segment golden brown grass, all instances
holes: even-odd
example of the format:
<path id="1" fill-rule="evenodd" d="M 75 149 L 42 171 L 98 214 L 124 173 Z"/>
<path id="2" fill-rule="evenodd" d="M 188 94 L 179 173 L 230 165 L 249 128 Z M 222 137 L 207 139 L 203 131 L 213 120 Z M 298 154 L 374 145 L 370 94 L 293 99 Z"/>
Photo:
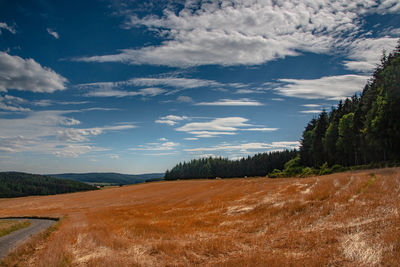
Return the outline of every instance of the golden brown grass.
<path id="1" fill-rule="evenodd" d="M 35 251 L 15 253 L 11 266 L 216 266 L 322 266 L 326 265 L 339 266 L 400 266 L 400 168 L 386 169 L 350 172 L 325 176 L 294 179 L 270 179 L 266 178 L 161 182 L 114 188 L 99 191 L 40 197 L 30 197 L 0 200 L 0 216 L 51 216 L 66 217 L 58 228 Z"/>

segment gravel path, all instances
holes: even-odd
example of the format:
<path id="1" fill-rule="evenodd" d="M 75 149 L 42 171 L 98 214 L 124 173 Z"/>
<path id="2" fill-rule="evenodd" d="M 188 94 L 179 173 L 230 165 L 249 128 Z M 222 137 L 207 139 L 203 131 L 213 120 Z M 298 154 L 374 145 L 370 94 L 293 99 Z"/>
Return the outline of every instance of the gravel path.
<path id="1" fill-rule="evenodd" d="M 0 238 L 0 260 L 8 254 L 13 249 L 31 236 L 41 231 L 46 229 L 56 223 L 56 220 L 45 219 L 17 218 L 10 219 L 0 219 L 1 220 L 19 220 L 28 219 L 31 225 L 27 227 L 13 232 Z"/>

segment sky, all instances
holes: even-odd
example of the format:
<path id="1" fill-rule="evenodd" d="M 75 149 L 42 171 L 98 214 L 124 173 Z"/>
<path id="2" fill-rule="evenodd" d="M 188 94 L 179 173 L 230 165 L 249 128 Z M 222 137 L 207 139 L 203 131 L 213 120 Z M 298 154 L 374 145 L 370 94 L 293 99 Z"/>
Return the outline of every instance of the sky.
<path id="1" fill-rule="evenodd" d="M 220 1 L 169 0 L 151 1 L 117 0 L 54 1 L 48 0 L 0 0 L 0 171 L 21 171 L 41 174 L 71 172 L 115 172 L 131 174 L 163 172 L 179 162 L 202 157 L 219 156 L 237 159 L 263 152 L 298 148 L 302 133 L 308 121 L 317 115 L 324 109 L 328 111 L 342 99 L 360 93 L 383 54 L 394 49 L 400 36 L 400 2 L 396 0 L 300 0 L 242 0 Z"/>

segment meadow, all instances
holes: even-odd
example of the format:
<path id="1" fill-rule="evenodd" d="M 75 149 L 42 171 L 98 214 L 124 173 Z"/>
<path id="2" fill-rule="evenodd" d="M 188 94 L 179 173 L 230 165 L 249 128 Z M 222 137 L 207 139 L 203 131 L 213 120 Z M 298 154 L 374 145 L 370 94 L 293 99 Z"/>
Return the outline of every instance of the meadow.
<path id="1" fill-rule="evenodd" d="M 93 191 L 49 196 L 36 196 L 0 200 L 0 217 L 13 216 L 41 216 L 62 218 L 57 229 L 43 236 L 35 238 L 18 249 L 3 261 L 4 266 L 281 266 L 289 265 L 304 266 L 400 266 L 400 167 L 339 173 L 323 176 L 304 178 L 247 178 L 158 182 Z"/>

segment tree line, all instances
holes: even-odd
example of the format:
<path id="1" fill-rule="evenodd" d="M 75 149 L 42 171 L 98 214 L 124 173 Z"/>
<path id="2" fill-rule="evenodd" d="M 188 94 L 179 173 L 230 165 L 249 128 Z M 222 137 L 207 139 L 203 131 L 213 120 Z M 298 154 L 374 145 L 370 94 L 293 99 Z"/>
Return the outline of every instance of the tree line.
<path id="1" fill-rule="evenodd" d="M 250 176 L 264 176 L 276 169 L 282 169 L 285 163 L 295 157 L 299 153 L 295 150 L 287 150 L 283 151 L 263 153 L 257 154 L 251 157 L 243 158 L 239 160 L 230 160 L 222 157 L 216 158 L 211 157 L 198 159 L 194 159 L 188 162 L 179 163 L 170 170 L 165 171 L 165 180 L 184 179 L 209 178 L 214 178 L 218 177 L 223 178 L 241 177 Z"/>
<path id="2" fill-rule="evenodd" d="M 166 172 L 165 179 L 213 178 L 218 177 L 222 178 L 252 176 L 286 177 L 293 176 L 305 176 L 335 172 L 366 165 L 372 166 L 393 165 L 399 164 L 400 160 L 400 39 L 397 46 L 388 56 L 384 53 L 379 64 L 360 95 L 356 95 L 339 102 L 337 106 L 333 107 L 330 112 L 323 111 L 309 122 L 303 132 L 299 151 L 288 151 L 263 153 L 238 160 L 231 160 L 224 158 L 211 158 L 197 159 L 181 163 Z"/>
<path id="3" fill-rule="evenodd" d="M 45 195 L 67 193 L 81 191 L 93 190 L 98 189 L 90 185 L 81 182 L 63 179 L 58 179 L 48 176 L 16 172 L 0 172 L 0 198 L 15 197 L 19 197 L 33 195 Z"/>
<path id="4" fill-rule="evenodd" d="M 356 95 L 341 102 L 328 113 L 324 111 L 316 118 L 312 119 L 305 128 L 302 136 L 300 150 L 300 165 L 317 168 L 326 163 L 330 166 L 337 164 L 344 166 L 362 165 L 380 162 L 396 162 L 400 160 L 400 42 L 394 51 L 387 55 L 383 54 L 380 65 L 376 69 L 360 95 Z"/>

